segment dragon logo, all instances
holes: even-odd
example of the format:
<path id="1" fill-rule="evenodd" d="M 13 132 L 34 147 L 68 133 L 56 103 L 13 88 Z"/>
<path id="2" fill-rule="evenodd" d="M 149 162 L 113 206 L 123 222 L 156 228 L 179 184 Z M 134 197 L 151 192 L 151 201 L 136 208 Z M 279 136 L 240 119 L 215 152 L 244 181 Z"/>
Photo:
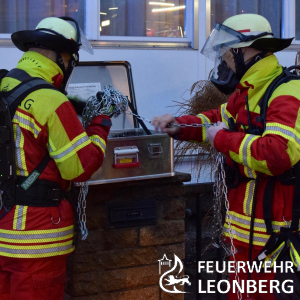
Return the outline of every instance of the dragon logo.
<path id="1" fill-rule="evenodd" d="M 163 274 L 160 278 L 159 284 L 162 290 L 168 293 L 186 293 L 188 292 L 178 290 L 175 285 L 179 285 L 182 286 L 186 284 L 190 286 L 192 284 L 189 280 L 189 276 L 187 275 L 179 276 L 179 275 L 183 270 L 183 264 L 181 260 L 174 254 L 174 264 L 173 268 L 172 268 Z M 160 266 L 159 264 L 160 269 L 159 269 L 161 272 L 161 265 L 170 265 L 171 260 L 169 260 L 165 254 L 161 260 L 159 260 Z M 173 272 L 178 268 L 179 268 L 179 270 L 176 276 L 172 275 L 168 275 Z M 173 286 L 173 289 L 168 289 L 164 286 Z"/>

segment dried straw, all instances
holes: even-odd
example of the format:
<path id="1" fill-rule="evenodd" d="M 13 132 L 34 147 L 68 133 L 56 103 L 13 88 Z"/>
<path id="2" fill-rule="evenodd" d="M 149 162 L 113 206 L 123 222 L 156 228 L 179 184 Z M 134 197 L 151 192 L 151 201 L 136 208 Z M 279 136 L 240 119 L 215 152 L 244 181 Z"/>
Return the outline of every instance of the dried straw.
<path id="1" fill-rule="evenodd" d="M 183 99 L 183 102 L 173 101 L 176 103 L 175 107 L 179 107 L 177 114 L 178 116 L 187 115 L 196 115 L 202 112 L 207 111 L 211 109 L 216 109 L 222 104 L 228 101 L 228 95 L 224 95 L 223 93 L 219 92 L 217 88 L 208 80 L 201 80 L 194 83 L 189 91 L 191 98 L 189 99 Z M 180 165 L 183 161 L 184 157 L 190 154 L 196 155 L 191 162 L 192 172 L 194 172 L 197 179 L 199 179 L 201 172 L 203 166 L 210 166 L 212 161 L 212 155 L 210 149 L 210 144 L 199 144 L 182 141 L 177 141 L 175 147 L 175 166 Z"/>

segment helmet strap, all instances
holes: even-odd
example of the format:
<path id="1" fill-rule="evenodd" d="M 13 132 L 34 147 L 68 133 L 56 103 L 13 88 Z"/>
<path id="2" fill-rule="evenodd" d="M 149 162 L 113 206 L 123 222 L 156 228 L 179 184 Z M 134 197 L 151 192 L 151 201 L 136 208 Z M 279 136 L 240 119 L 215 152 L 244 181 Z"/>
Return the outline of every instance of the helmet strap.
<path id="1" fill-rule="evenodd" d="M 64 77 L 62 83 L 59 88 L 59 89 L 62 93 L 67 94 L 66 90 L 65 89 L 73 70 L 78 63 L 79 62 L 74 59 L 73 54 L 69 60 L 68 65 L 66 70 L 65 66 L 64 61 L 62 56 L 60 52 L 57 51 L 56 63 L 61 69 L 63 73 Z M 79 56 L 77 52 L 76 54 L 79 59 Z"/>
<path id="2" fill-rule="evenodd" d="M 263 51 L 257 54 L 252 58 L 251 58 L 249 62 L 245 63 L 244 56 L 244 52 L 243 54 L 242 48 L 233 48 L 235 49 L 231 49 L 234 59 L 236 70 L 236 77 L 238 80 L 242 80 L 241 79 L 246 72 L 257 62 L 262 59 L 267 55 L 268 51 Z"/>

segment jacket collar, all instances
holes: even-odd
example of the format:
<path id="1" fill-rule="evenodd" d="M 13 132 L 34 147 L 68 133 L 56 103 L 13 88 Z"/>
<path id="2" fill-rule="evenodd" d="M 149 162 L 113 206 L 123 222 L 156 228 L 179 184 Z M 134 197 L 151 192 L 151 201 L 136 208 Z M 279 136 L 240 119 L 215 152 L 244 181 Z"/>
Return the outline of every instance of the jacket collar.
<path id="1" fill-rule="evenodd" d="M 54 62 L 48 58 L 36 52 L 32 51 L 26 51 L 18 63 L 17 68 L 21 69 L 27 72 L 30 76 L 42 78 L 48 82 L 55 85 L 55 81 L 57 80 L 57 76 L 63 78 L 63 73 L 59 66 Z"/>
<path id="2" fill-rule="evenodd" d="M 271 82 L 282 73 L 282 66 L 278 64 L 278 61 L 275 55 L 272 54 L 262 59 L 256 63 L 245 73 L 237 87 L 237 88 L 241 93 L 246 89 L 252 90 L 251 93 L 257 93 L 261 91 L 264 93 Z"/>

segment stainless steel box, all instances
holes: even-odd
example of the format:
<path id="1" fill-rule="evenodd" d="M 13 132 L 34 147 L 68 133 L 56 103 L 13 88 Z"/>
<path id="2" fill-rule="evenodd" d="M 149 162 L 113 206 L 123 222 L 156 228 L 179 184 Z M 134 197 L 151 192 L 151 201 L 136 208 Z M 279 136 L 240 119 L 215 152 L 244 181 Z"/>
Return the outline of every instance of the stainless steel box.
<path id="1" fill-rule="evenodd" d="M 99 184 L 111 182 L 129 181 L 136 180 L 174 176 L 173 161 L 173 141 L 167 134 L 156 134 L 136 136 L 120 137 L 123 133 L 127 134 L 128 130 L 112 130 L 108 139 L 106 153 L 103 165 L 92 177 L 88 184 Z M 143 129 L 136 129 L 133 131 L 140 135 L 143 133 Z"/>
<path id="2" fill-rule="evenodd" d="M 112 182 L 128 181 L 163 177 L 174 176 L 173 161 L 173 141 L 167 134 L 157 133 L 151 130 L 151 135 L 147 135 L 139 126 L 137 120 L 132 115 L 124 114 L 112 119 L 113 126 L 108 139 L 104 162 L 101 168 L 88 181 L 89 185 L 100 184 Z M 86 84 L 88 89 L 88 83 L 98 83 L 102 88 L 110 83 L 130 100 L 136 110 L 137 109 L 130 63 L 123 61 L 119 62 L 87 62 L 81 63 L 75 68 L 72 76 L 71 83 L 79 86 Z"/>

